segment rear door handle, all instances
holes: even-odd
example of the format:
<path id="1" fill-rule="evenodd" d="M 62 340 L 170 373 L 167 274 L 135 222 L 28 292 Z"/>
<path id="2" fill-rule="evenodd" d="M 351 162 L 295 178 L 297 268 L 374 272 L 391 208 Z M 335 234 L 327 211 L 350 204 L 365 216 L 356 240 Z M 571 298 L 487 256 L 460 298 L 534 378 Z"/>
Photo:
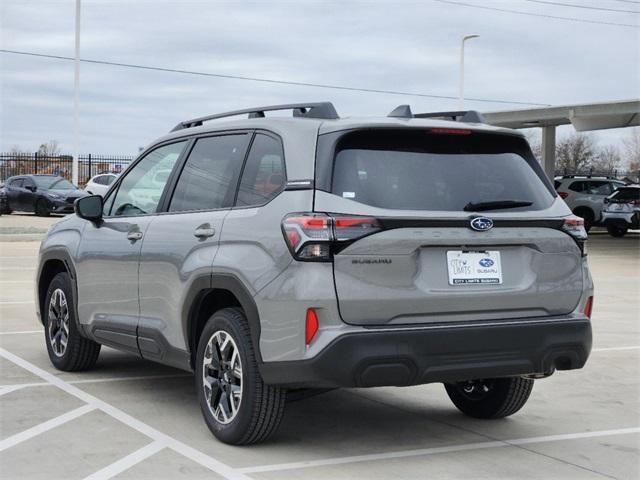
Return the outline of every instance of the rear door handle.
<path id="1" fill-rule="evenodd" d="M 195 229 L 194 234 L 195 237 L 200 238 L 208 238 L 214 236 L 215 232 L 215 229 L 208 224 L 203 224 Z"/>
<path id="2" fill-rule="evenodd" d="M 127 233 L 127 239 L 131 240 L 132 241 L 136 241 L 142 239 L 143 235 L 142 232 L 138 231 L 132 231 Z"/>

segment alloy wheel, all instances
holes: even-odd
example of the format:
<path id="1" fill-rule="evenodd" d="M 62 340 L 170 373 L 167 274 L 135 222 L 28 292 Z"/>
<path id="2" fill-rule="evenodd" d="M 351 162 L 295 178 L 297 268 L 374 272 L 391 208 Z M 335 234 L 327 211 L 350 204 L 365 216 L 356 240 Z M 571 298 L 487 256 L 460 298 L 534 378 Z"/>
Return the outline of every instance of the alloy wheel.
<path id="1" fill-rule="evenodd" d="M 228 424 L 235 418 L 239 410 L 242 399 L 242 364 L 238 347 L 229 333 L 219 330 L 212 335 L 207 344 L 204 354 L 203 369 L 202 369 L 204 393 L 210 413 L 219 423 Z"/>
<path id="2" fill-rule="evenodd" d="M 62 289 L 57 288 L 52 294 L 50 299 L 48 313 L 48 335 L 51 346 L 54 353 L 57 357 L 62 357 L 66 350 L 69 338 L 69 311 L 66 296 Z"/>

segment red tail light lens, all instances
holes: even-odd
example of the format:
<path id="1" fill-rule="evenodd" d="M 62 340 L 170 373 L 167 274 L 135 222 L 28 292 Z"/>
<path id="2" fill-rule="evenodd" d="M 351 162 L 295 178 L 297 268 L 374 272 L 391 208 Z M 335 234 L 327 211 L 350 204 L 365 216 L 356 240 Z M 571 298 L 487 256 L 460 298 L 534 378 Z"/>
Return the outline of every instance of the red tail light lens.
<path id="1" fill-rule="evenodd" d="M 584 222 L 583 218 L 573 215 L 565 218 L 562 228 L 565 232 L 572 236 L 578 245 L 581 251 L 583 256 L 587 256 L 587 233 L 584 227 Z"/>
<path id="2" fill-rule="evenodd" d="M 305 324 L 305 343 L 308 347 L 310 344 L 318 330 L 318 325 L 319 327 L 317 316 L 315 310 L 311 308 L 308 308 L 306 313 Z"/>
<path id="3" fill-rule="evenodd" d="M 568 197 L 569 193 L 565 192 L 558 192 L 558 194 L 562 199 L 566 199 Z"/>
<path id="4" fill-rule="evenodd" d="M 587 300 L 583 309 L 583 313 L 589 318 L 591 318 L 593 301 L 593 297 L 592 296 L 587 299 Z"/>
<path id="5" fill-rule="evenodd" d="M 305 261 L 330 261 L 333 252 L 349 242 L 381 230 L 381 228 L 376 219 L 370 217 L 354 216 L 332 216 L 320 213 L 301 213 L 289 215 L 282 220 L 282 229 L 287 244 L 295 259 Z"/>

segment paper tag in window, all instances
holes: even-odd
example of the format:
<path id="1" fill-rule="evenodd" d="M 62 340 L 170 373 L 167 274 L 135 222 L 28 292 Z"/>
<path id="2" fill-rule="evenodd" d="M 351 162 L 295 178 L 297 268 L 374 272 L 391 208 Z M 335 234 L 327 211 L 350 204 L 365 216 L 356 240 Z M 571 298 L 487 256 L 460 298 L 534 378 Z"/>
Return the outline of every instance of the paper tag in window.
<path id="1" fill-rule="evenodd" d="M 342 196 L 344 197 L 342 198 L 349 198 L 351 199 L 356 197 L 355 192 L 343 192 Z"/>

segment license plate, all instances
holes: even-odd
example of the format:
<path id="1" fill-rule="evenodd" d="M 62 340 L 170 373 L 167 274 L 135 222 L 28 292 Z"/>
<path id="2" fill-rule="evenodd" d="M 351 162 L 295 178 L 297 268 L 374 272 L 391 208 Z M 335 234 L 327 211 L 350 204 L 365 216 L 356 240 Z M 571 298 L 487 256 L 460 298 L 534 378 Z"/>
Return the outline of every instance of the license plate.
<path id="1" fill-rule="evenodd" d="M 450 285 L 483 284 L 502 284 L 502 271 L 499 251 L 447 251 L 447 255 L 448 277 Z"/>

